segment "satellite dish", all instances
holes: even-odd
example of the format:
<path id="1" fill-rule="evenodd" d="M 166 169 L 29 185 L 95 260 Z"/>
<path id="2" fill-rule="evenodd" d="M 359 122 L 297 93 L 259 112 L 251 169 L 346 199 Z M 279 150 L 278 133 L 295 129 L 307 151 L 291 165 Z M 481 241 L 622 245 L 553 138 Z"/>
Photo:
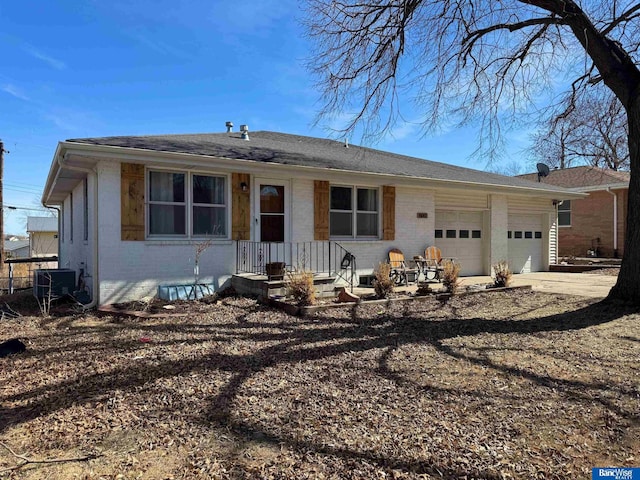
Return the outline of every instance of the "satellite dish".
<path id="1" fill-rule="evenodd" d="M 550 169 L 549 168 L 546 164 L 542 163 L 537 163 L 537 165 L 536 165 L 538 173 L 537 172 L 538 177 L 538 181 L 540 182 L 542 177 L 546 177 L 550 173 Z"/>

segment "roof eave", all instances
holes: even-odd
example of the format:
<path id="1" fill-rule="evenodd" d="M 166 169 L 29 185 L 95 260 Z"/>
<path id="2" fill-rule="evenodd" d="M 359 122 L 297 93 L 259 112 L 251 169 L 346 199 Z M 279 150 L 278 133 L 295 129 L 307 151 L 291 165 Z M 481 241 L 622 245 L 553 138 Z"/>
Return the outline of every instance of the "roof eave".
<path id="1" fill-rule="evenodd" d="M 584 198 L 585 194 L 560 187 L 546 188 L 532 188 L 524 186 L 514 186 L 480 182 L 441 179 L 404 175 L 399 175 L 352 170 L 284 164 L 274 162 L 264 162 L 226 157 L 177 152 L 172 152 L 106 145 L 100 145 L 76 142 L 59 142 L 46 185 L 43 201 L 50 199 L 60 170 L 60 166 L 58 161 L 59 155 L 88 154 L 101 159 L 124 160 L 133 163 L 148 163 L 152 161 L 157 164 L 168 163 L 183 163 L 190 162 L 192 167 L 211 167 L 210 163 L 201 165 L 205 161 L 215 158 L 219 166 L 249 173 L 253 171 L 255 165 L 262 165 L 268 163 L 271 168 L 281 171 L 291 171 L 306 172 L 311 178 L 314 172 L 322 171 L 324 176 L 329 171 L 343 173 L 362 175 L 369 177 L 389 179 L 395 182 L 399 181 L 417 186 L 423 186 L 426 181 L 430 187 L 436 187 L 460 189 L 468 189 L 472 186 L 482 190 L 490 190 L 503 193 L 537 195 L 542 197 L 563 200 Z M 55 168 L 57 175 L 53 176 Z"/>
<path id="2" fill-rule="evenodd" d="M 577 192 L 590 192 L 608 190 L 629 189 L 629 182 L 620 182 L 616 183 L 598 185 L 594 185 L 579 187 L 575 187 L 569 189 Z"/>

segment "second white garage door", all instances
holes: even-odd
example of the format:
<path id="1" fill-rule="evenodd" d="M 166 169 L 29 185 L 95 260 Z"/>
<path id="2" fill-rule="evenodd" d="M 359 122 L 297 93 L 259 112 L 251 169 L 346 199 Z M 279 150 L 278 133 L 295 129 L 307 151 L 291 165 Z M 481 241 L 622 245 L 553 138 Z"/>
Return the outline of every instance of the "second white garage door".
<path id="1" fill-rule="evenodd" d="M 543 238 L 542 215 L 524 215 L 520 214 L 516 215 L 513 214 L 508 216 L 508 260 L 511 271 L 515 273 L 526 273 L 542 271 L 544 267 L 543 256 L 543 248 L 544 242 Z"/>
<path id="2" fill-rule="evenodd" d="M 467 211 L 437 210 L 435 220 L 435 244 L 442 252 L 443 257 L 455 257 L 461 263 L 461 275 L 484 275 L 483 246 L 483 212 Z"/>

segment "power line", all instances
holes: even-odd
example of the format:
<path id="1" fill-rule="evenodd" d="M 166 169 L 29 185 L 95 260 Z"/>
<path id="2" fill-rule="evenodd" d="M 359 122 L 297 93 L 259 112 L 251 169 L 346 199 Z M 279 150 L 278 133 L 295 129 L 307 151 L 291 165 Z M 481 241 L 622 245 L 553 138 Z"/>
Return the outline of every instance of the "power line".
<path id="1" fill-rule="evenodd" d="M 17 206 L 4 205 L 0 205 L 0 208 L 4 209 L 13 210 L 26 210 L 44 212 L 51 212 L 51 210 L 50 209 L 40 208 L 27 207 Z"/>

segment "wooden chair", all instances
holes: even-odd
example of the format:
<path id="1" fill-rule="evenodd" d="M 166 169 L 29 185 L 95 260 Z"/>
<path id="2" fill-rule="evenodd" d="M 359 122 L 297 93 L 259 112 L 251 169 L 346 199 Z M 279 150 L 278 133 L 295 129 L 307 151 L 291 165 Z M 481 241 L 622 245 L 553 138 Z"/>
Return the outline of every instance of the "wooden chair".
<path id="1" fill-rule="evenodd" d="M 408 285 L 409 281 L 409 274 L 416 278 L 417 270 L 414 268 L 408 268 L 405 259 L 403 252 L 397 248 L 393 248 L 388 253 L 390 268 L 390 276 L 396 285 Z"/>
<path id="2" fill-rule="evenodd" d="M 453 258 L 447 258 L 443 259 L 440 248 L 434 246 L 430 246 L 425 249 L 424 274 L 427 280 L 433 280 L 440 281 L 441 273 L 444 269 L 443 260 L 449 260 L 457 263 L 457 259 Z"/>

